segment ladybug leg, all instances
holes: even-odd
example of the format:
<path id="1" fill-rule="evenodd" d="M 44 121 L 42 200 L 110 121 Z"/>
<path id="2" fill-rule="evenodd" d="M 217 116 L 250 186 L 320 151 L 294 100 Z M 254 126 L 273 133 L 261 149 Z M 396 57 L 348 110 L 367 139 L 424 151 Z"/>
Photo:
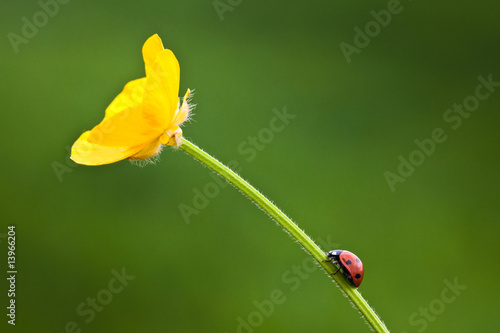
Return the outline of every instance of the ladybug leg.
<path id="1" fill-rule="evenodd" d="M 340 266 L 339 266 L 336 272 L 330 275 L 332 275 L 332 276 L 336 274 L 337 274 L 340 269 Z M 339 265 L 339 262 L 335 261 L 333 261 L 331 262 L 335 265 Z"/>
<path id="2" fill-rule="evenodd" d="M 335 264 L 338 264 L 338 262 L 332 260 L 335 258 L 331 257 L 327 257 L 329 258 L 327 260 L 323 260 L 323 262 L 331 262 Z"/>
<path id="3" fill-rule="evenodd" d="M 331 262 L 335 265 L 339 265 L 339 262 L 335 261 L 333 261 L 333 258 L 329 258 L 328 260 L 323 260 L 323 262 Z M 337 271 L 335 273 L 331 274 L 332 276 L 336 274 L 337 274 L 340 269 L 340 267 L 338 267 Z"/>

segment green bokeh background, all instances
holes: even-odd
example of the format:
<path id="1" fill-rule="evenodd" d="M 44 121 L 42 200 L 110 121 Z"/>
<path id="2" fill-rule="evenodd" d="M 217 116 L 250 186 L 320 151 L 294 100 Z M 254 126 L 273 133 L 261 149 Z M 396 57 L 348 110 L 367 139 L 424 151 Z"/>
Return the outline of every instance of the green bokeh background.
<path id="1" fill-rule="evenodd" d="M 284 209 L 314 240 L 323 240 L 324 251 L 338 247 L 351 250 L 364 260 L 366 275 L 360 291 L 394 332 L 498 332 L 499 269 L 495 262 L 499 251 L 499 127 L 500 86 L 455 130 L 442 118 L 446 110 L 474 94 L 480 75 L 500 82 L 500 3 L 493 1 L 401 1 L 402 11 L 347 63 L 339 43 L 353 44 L 356 26 L 363 29 L 373 18 L 369 11 L 386 9 L 388 1 L 238 1 L 220 18 L 211 1 L 69 1 L 16 53 L 7 36 L 10 32 L 21 34 L 23 16 L 30 20 L 42 9 L 38 1 L 7 1 L 1 2 L 1 110 L 2 174 L 0 242 L 2 327 L 19 332 L 64 332 L 67 323 L 74 321 L 82 332 L 238 332 L 239 317 L 252 320 L 256 327 L 239 332 L 369 332 L 367 325 L 326 275 L 308 264 L 306 253 L 271 220 L 233 188 L 225 186 L 186 224 L 178 205 L 192 205 L 195 192 L 215 183 L 208 170 L 180 151 L 165 148 L 157 165 L 140 168 L 125 161 L 102 167 L 77 166 L 69 161 L 68 149 L 81 133 L 101 121 L 106 107 L 128 81 L 144 76 L 141 46 L 148 37 L 157 32 L 181 64 L 181 91 L 196 88 L 194 119 L 184 127 L 184 135 L 224 162 L 238 161 L 242 175 Z M 397 172 L 400 155 L 407 158 L 417 147 L 414 141 L 428 139 L 435 128 L 442 128 L 448 138 L 392 192 L 384 177 L 384 171 Z M 17 323 L 15 328 L 6 323 L 6 226 L 14 224 L 17 232 Z M 105 295 L 113 273 L 123 270 L 136 277 L 89 321 L 75 310 L 89 298 Z M 268 128 L 276 110 L 285 109 L 295 117 L 251 158 L 237 148 Z M 266 304 L 275 290 L 282 291 L 281 302 L 265 315 L 258 315 L 255 303 Z M 466 286 L 452 302 L 444 280 Z M 428 320 L 421 312 L 430 307 Z"/>

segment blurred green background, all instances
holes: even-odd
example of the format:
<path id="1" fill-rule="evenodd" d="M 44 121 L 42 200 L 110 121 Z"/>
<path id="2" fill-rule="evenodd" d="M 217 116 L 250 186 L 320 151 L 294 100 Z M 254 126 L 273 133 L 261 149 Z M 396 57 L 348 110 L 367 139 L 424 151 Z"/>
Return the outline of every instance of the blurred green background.
<path id="1" fill-rule="evenodd" d="M 220 187 L 208 170 L 182 152 L 165 148 L 157 165 L 140 168 L 125 161 L 101 167 L 76 166 L 69 159 L 69 148 L 81 133 L 100 122 L 107 106 L 128 81 L 144 76 L 141 46 L 150 35 L 158 32 L 166 47 L 173 50 L 181 65 L 181 92 L 194 87 L 195 117 L 184 128 L 184 135 L 224 162 L 238 161 L 242 175 L 288 213 L 325 251 L 339 248 L 353 250 L 365 263 L 365 280 L 359 289 L 393 332 L 499 332 L 497 269 L 494 262 L 499 250 L 499 125 L 500 87 L 479 88 L 484 100 L 474 98 L 480 77 L 500 82 L 500 3 L 492 1 L 366 1 L 350 2 L 312 1 L 217 1 L 184 1 L 61 1 L 57 8 L 34 1 L 2 1 L 1 7 L 1 109 L 2 175 L 0 240 L 2 276 L 6 277 L 6 226 L 17 225 L 17 327 L 6 324 L 7 282 L 1 278 L 2 326 L 21 332 L 290 332 L 369 332 L 368 327 L 329 278 L 309 262 L 307 254 L 267 216 L 230 186 Z M 415 140 L 427 140 L 440 127 L 447 139 L 427 155 L 419 153 Z M 411 157 L 417 165 L 391 187 L 384 173 L 397 174 L 401 160 Z M 269 131 L 276 110 L 295 116 L 281 131 Z M 447 110 L 466 101 L 476 111 L 445 121 Z M 182 204 L 200 208 L 186 220 L 178 209 Z M 339 45 L 359 46 L 347 59 Z M 11 43 L 14 34 L 23 39 L 23 31 L 31 37 L 16 46 Z M 202 203 L 194 194 L 207 189 L 210 197 Z M 35 19 L 39 26 L 36 33 L 23 26 Z M 114 277 L 124 272 L 130 279 L 121 283 Z M 355 36 L 368 25 L 370 37 Z M 279 301 L 271 307 L 269 303 L 277 293 Z"/>

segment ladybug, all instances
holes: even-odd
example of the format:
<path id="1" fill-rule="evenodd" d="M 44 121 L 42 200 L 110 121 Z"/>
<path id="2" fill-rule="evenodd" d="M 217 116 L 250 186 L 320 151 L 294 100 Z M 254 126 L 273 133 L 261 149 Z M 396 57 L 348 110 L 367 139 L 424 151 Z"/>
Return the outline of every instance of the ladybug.
<path id="1" fill-rule="evenodd" d="M 362 263 L 360 259 L 354 254 L 348 251 L 342 250 L 333 250 L 326 254 L 329 259 L 324 261 L 330 261 L 335 264 L 339 265 L 339 269 L 332 275 L 334 275 L 340 270 L 347 279 L 351 285 L 357 288 L 361 283 L 363 279 L 364 275 L 364 268 Z"/>

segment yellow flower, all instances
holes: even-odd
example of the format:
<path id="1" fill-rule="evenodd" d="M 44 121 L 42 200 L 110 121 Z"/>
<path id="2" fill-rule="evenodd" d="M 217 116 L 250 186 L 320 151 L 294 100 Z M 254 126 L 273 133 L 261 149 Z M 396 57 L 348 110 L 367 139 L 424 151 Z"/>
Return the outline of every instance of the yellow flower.
<path id="1" fill-rule="evenodd" d="M 162 145 L 178 146 L 181 141 L 182 131 L 179 125 L 189 117 L 190 107 L 188 100 L 191 92 L 188 88 L 181 105 L 178 95 L 180 75 L 179 63 L 171 50 L 165 49 L 159 36 L 155 34 L 146 41 L 142 50 L 145 66 L 146 77 L 132 81 L 126 84 L 123 90 L 112 102 L 105 111 L 105 116 L 101 123 L 81 135 L 72 147 L 71 159 L 77 163 L 87 165 L 101 165 L 115 162 L 128 158 L 132 160 L 137 159 L 146 159 L 157 155 L 161 149 Z"/>

